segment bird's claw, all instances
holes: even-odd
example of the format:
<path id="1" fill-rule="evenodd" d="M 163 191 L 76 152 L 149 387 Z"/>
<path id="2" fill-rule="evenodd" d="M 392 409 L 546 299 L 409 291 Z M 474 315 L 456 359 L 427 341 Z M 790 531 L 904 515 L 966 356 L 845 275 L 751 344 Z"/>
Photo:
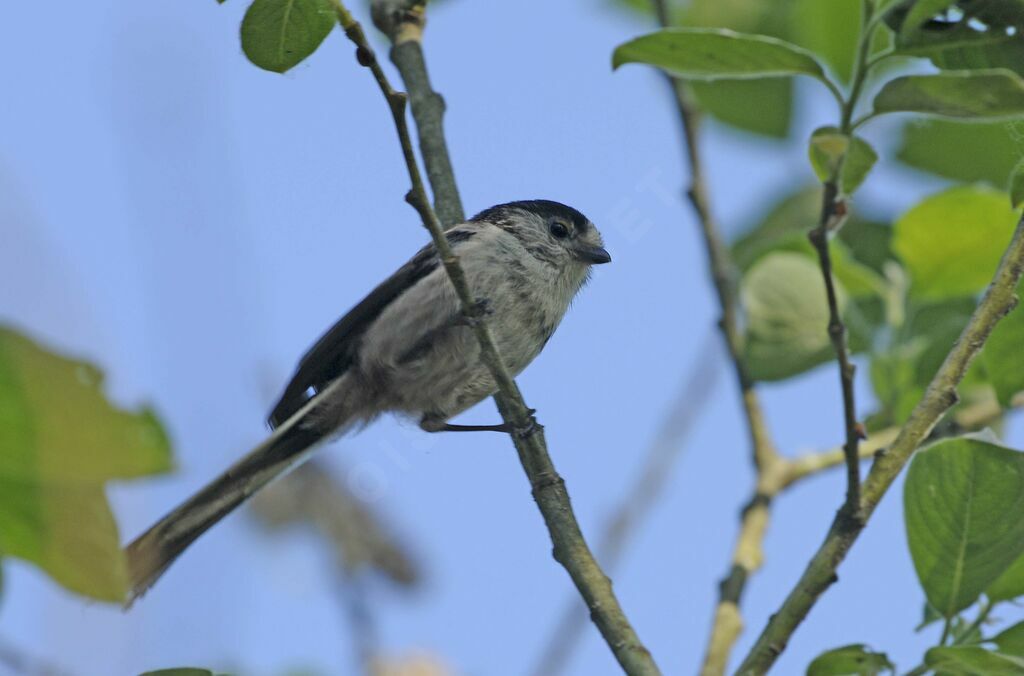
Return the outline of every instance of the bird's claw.
<path id="1" fill-rule="evenodd" d="M 494 314 L 494 310 L 491 301 L 487 298 L 478 298 L 470 307 L 465 309 L 463 313 L 463 320 L 466 325 L 473 327 L 477 326 L 485 317 Z"/>

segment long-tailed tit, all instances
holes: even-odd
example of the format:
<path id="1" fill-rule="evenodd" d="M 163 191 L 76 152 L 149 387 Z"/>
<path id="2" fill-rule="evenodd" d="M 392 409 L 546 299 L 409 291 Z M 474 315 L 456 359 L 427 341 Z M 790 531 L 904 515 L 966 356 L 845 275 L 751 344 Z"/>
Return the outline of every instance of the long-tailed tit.
<path id="1" fill-rule="evenodd" d="M 488 368 L 481 362 L 478 342 L 433 245 L 427 245 L 329 329 L 305 355 L 268 419 L 274 432 L 264 442 L 126 547 L 132 600 L 145 591 L 192 542 L 268 482 L 283 473 L 319 443 L 388 412 L 414 417 L 424 431 L 508 430 L 505 425 L 454 426 L 447 421 L 495 393 L 496 387 Z M 588 277 L 592 265 L 611 261 L 596 227 L 581 213 L 556 201 L 534 200 L 497 205 L 444 233 L 464 269 L 470 287 L 485 309 L 486 320 L 503 361 L 513 375 L 520 373 L 542 350 Z"/>

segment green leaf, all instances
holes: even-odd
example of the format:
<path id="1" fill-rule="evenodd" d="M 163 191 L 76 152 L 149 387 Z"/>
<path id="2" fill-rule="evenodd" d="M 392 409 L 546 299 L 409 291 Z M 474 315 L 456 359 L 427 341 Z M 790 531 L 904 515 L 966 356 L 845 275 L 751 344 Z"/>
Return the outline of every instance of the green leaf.
<path id="1" fill-rule="evenodd" d="M 243 51 L 253 64 L 268 71 L 283 73 L 296 65 L 313 53 L 334 27 L 336 20 L 335 12 L 330 0 L 254 0 L 246 12 L 241 27 L 241 39 Z"/>
<path id="2" fill-rule="evenodd" d="M 904 423 L 923 395 L 926 388 L 963 330 L 975 308 L 975 301 L 970 297 L 931 302 L 911 301 L 906 308 L 904 322 L 896 334 L 898 341 L 887 350 L 873 354 L 870 369 L 871 383 L 882 408 L 879 414 L 880 420 L 886 426 Z M 973 385 L 970 379 L 973 369 L 961 385 L 961 393 Z"/>
<path id="3" fill-rule="evenodd" d="M 691 80 L 755 79 L 769 77 L 780 77 L 803 74 L 824 80 L 824 72 L 812 55 L 792 44 L 768 36 L 743 34 L 725 29 L 686 28 L 670 28 L 639 37 L 616 48 L 612 58 L 613 69 L 628 63 L 643 63 L 658 67 L 673 75 Z"/>
<path id="4" fill-rule="evenodd" d="M 1013 208 L 1019 207 L 1024 201 L 1024 159 L 1016 165 L 1011 173 L 1009 184 L 1009 191 Z"/>
<path id="5" fill-rule="evenodd" d="M 711 114 L 718 120 L 743 130 L 771 137 L 782 138 L 788 137 L 792 112 L 793 84 L 791 79 L 775 79 L 758 80 L 722 80 L 711 82 L 693 82 L 689 84 L 696 97 L 701 109 Z"/>
<path id="6" fill-rule="evenodd" d="M 101 392 L 102 376 L 93 366 L 52 354 L 16 332 L 0 326 L 0 448 L 5 449 L 0 455 L 0 552 L 35 563 L 66 588 L 97 599 L 120 602 L 124 597 L 126 577 L 117 528 L 103 489 L 107 481 L 164 472 L 170 468 L 170 449 L 165 433 L 151 411 L 125 412 L 110 405 Z"/>
<path id="7" fill-rule="evenodd" d="M 793 83 L 791 78 L 773 78 L 758 80 L 721 80 L 713 82 L 690 82 L 689 85 L 702 109 L 720 121 L 748 132 L 779 138 L 785 138 L 789 132 L 793 103 Z M 727 28 L 738 32 L 758 34 L 784 39 L 787 28 L 787 12 L 778 12 L 778 7 L 770 6 L 760 0 L 692 0 L 681 7 L 680 25 L 701 28 Z"/>
<path id="8" fill-rule="evenodd" d="M 911 463 L 904 488 L 904 514 L 909 548 L 919 580 L 929 602 L 947 618 L 951 618 L 974 602 L 1024 551 L 1024 520 L 1010 517 L 1024 511 L 1024 454 L 976 438 L 961 437 L 941 441 L 918 453 Z"/>
<path id="9" fill-rule="evenodd" d="M 914 629 L 915 632 L 919 632 L 928 626 L 942 619 L 942 615 L 929 603 L 925 600 L 922 616 L 922 620 Z"/>
<path id="10" fill-rule="evenodd" d="M 743 277 L 740 293 L 747 317 L 747 327 L 744 356 L 750 376 L 756 380 L 778 380 L 794 376 L 832 358 L 832 346 L 827 332 L 828 312 L 823 281 L 818 266 L 804 255 L 786 252 L 770 253 L 755 264 Z M 846 293 L 838 281 L 836 285 L 841 310 L 846 306 Z"/>
<path id="11" fill-rule="evenodd" d="M 902 112 L 913 112 L 955 118 L 996 120 L 1024 116 L 1024 81 L 1011 71 L 1003 69 L 954 71 L 936 74 L 902 76 L 886 82 L 874 100 L 874 114 Z"/>
<path id="12" fill-rule="evenodd" d="M 1019 305 L 998 323 L 984 347 L 982 354 L 982 360 L 1001 406 L 1008 407 L 1016 394 L 1024 390 L 1024 310 Z M 1018 296 L 1024 293 L 1024 285 L 1017 289 Z"/>
<path id="13" fill-rule="evenodd" d="M 950 189 L 927 198 L 900 217 L 894 225 L 893 248 L 905 264 L 912 280 L 911 295 L 918 298 L 939 299 L 977 294 L 987 285 L 1013 232 L 1017 217 L 1001 192 L 979 186 L 965 186 Z"/>
<path id="14" fill-rule="evenodd" d="M 864 180 L 878 158 L 876 153 L 867 142 L 858 136 L 849 137 L 835 127 L 820 127 L 812 133 L 809 145 L 809 157 L 818 179 L 824 182 L 839 174 L 839 186 L 842 194 L 851 195 Z"/>
<path id="15" fill-rule="evenodd" d="M 842 81 L 849 81 L 855 56 L 859 34 L 861 4 L 860 0 L 830 0 L 826 3 L 819 0 L 793 0 L 790 4 L 790 40 L 825 60 Z"/>
<path id="16" fill-rule="evenodd" d="M 951 646 L 930 648 L 925 655 L 925 664 L 933 670 L 945 676 L 1020 676 L 1024 671 L 1024 659 L 1010 655 L 993 652 L 977 646 Z"/>
<path id="17" fill-rule="evenodd" d="M 975 123 L 936 119 L 909 120 L 904 127 L 897 157 L 900 161 L 919 169 L 962 182 L 984 181 L 998 188 L 1006 187 L 1012 169 L 1018 161 L 1024 148 L 1019 141 L 1024 138 L 1024 127 L 1019 132 L 1013 127 L 1022 123 Z M 970 148 L 972 152 L 964 152 L 964 148 Z"/>
<path id="18" fill-rule="evenodd" d="M 885 654 L 871 651 L 863 644 L 852 644 L 824 652 L 813 660 L 808 667 L 806 676 L 876 676 L 884 672 L 894 672 L 895 668 Z"/>
<path id="19" fill-rule="evenodd" d="M 1024 657 L 1024 620 L 1008 628 L 995 636 L 992 640 L 997 646 L 1000 653 L 1020 657 Z"/>
<path id="20" fill-rule="evenodd" d="M 1015 560 L 1010 566 L 985 592 L 986 596 L 993 602 L 1012 600 L 1024 595 L 1024 555 Z"/>

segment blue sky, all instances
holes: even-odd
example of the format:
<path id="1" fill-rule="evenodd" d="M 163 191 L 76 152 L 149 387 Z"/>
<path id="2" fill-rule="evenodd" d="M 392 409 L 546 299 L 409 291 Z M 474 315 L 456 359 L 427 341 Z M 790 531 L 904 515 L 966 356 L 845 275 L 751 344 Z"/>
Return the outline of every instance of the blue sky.
<path id="1" fill-rule="evenodd" d="M 389 115 L 371 78 L 354 64 L 350 45 L 335 31 L 313 57 L 283 77 L 260 71 L 244 60 L 237 39 L 242 0 L 133 3 L 95 2 L 62 4 L 58 21 L 47 3 L 14 3 L 0 26 L 3 102 L 0 115 L 0 317 L 58 349 L 102 364 L 111 396 L 124 405 L 152 402 L 174 439 L 179 471 L 165 478 L 115 486 L 110 494 L 126 538 L 134 535 L 260 440 L 267 409 L 301 354 L 324 329 L 428 239 L 402 198 L 408 185 Z M 682 378 L 695 361 L 722 357 L 704 348 L 717 316 L 695 224 L 680 195 L 685 178 L 677 121 L 660 77 L 638 66 L 611 73 L 610 50 L 648 27 L 600 2 L 528 3 L 446 2 L 431 10 L 426 49 L 435 85 L 447 99 L 451 151 L 467 212 L 515 199 L 544 197 L 573 204 L 601 227 L 615 263 L 600 268 L 541 357 L 519 379 L 529 404 L 538 408 L 556 464 L 566 479 L 584 531 L 593 537 L 630 482 Z M 428 650 L 466 674 L 522 674 L 531 667 L 573 587 L 549 554 L 550 544 L 510 442 L 499 435 L 426 436 L 410 424 L 387 419 L 322 451 L 342 480 L 361 491 L 416 551 L 428 575 L 423 589 L 407 595 L 381 587 L 372 597 L 385 653 Z M 333 590 L 329 559 L 310 536 L 268 539 L 243 515 L 235 515 L 197 543 L 131 613 L 69 596 L 27 565 L 7 560 L 0 637 L 76 674 L 126 674 L 190 663 L 268 676 L 299 665 L 350 674 L 354 651 Z M 740 506 L 752 489 L 747 444 L 731 377 L 725 373 L 660 501 L 614 579 L 621 603 L 666 673 L 693 673 L 703 652 L 719 578 L 726 572 Z M 935 635 L 913 633 L 922 603 L 906 548 L 897 485 L 776 669 L 781 674 L 799 673 L 817 652 L 846 643 L 867 642 L 910 669 Z M 705 148 L 715 209 L 730 234 L 757 217 L 770 200 L 813 178 L 801 145 L 751 139 L 709 124 Z M 821 540 L 843 493 L 842 476 L 834 472 L 805 482 L 776 501 L 763 570 L 750 582 L 743 604 L 748 627 L 737 650 L 744 652 Z M 841 403 L 832 364 L 783 385 L 762 388 L 772 430 L 785 453 L 835 445 L 841 437 Z M 872 132 L 884 159 L 864 188 L 872 201 L 897 214 L 939 183 L 891 166 L 890 124 Z M 590 627 L 570 673 L 615 673 L 615 661 Z M 802 83 L 796 136 L 833 120 L 829 102 Z M 489 401 L 462 417 L 461 422 L 494 422 L 497 414 Z M 862 378 L 861 413 L 871 410 Z M 1016 420 L 1009 441 L 1024 437 Z"/>

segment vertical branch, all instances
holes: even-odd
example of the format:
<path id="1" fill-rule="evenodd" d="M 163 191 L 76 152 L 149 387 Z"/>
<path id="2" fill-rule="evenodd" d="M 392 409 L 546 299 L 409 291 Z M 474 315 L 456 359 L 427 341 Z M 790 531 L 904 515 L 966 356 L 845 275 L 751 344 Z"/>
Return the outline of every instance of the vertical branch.
<path id="1" fill-rule="evenodd" d="M 1018 225 L 990 285 L 961 334 L 888 451 L 879 454 L 864 484 L 859 508 L 862 518 L 857 520 L 848 519 L 841 513 L 837 515 L 824 541 L 809 563 L 799 581 L 770 620 L 738 671 L 742 676 L 763 674 L 771 667 L 820 596 L 836 579 L 836 570 L 864 528 L 873 511 L 917 448 L 928 436 L 936 424 L 958 400 L 957 388 L 973 359 L 980 351 L 999 320 L 1011 311 L 1019 301 L 1014 292 L 1024 273 L 1024 219 Z"/>
<path id="2" fill-rule="evenodd" d="M 844 452 L 847 475 L 847 490 L 844 512 L 848 518 L 858 519 L 857 508 L 860 502 L 860 477 L 858 445 L 863 435 L 857 420 L 854 387 L 855 367 L 850 360 L 847 338 L 847 330 L 841 315 L 832 269 L 829 247 L 828 235 L 845 216 L 845 202 L 840 201 L 835 181 L 825 183 L 820 223 L 809 234 L 809 239 L 817 252 L 824 282 L 829 312 L 828 332 L 835 351 L 838 365 L 843 404 L 845 437 Z"/>
<path id="3" fill-rule="evenodd" d="M 347 36 L 356 46 L 356 60 L 370 70 L 391 111 L 412 186 L 406 199 L 417 211 L 430 234 L 439 256 L 480 345 L 481 359 L 494 379 L 497 391 L 494 397 L 499 411 L 505 423 L 515 430 L 511 436 L 552 540 L 554 558 L 565 567 L 591 612 L 592 619 L 624 671 L 631 675 L 654 675 L 660 673 L 651 656 L 639 639 L 623 611 L 612 589 L 611 582 L 598 565 L 583 536 L 571 506 L 564 480 L 558 475 L 548 452 L 542 427 L 535 420 L 514 380 L 501 359 L 487 324 L 469 287 L 464 271 L 444 236 L 443 226 L 430 205 L 415 156 L 405 115 L 406 96 L 392 88 L 366 38 L 361 26 L 339 0 L 333 0 L 338 19 Z"/>
<path id="4" fill-rule="evenodd" d="M 821 214 L 818 226 L 807 235 L 817 253 L 826 291 L 829 314 L 828 333 L 836 354 L 843 403 L 845 439 L 844 450 L 847 473 L 847 489 L 843 512 L 846 518 L 858 520 L 861 494 L 858 445 L 865 434 L 856 417 L 854 382 L 855 368 L 850 359 L 847 341 L 847 330 L 841 315 L 836 292 L 829 247 L 829 234 L 838 230 L 846 216 L 847 206 L 840 196 L 838 188 L 845 156 L 830 179 L 825 182 Z M 852 119 L 868 70 L 868 58 L 870 50 L 873 6 L 870 0 L 861 0 L 861 26 L 850 94 L 842 100 L 840 130 L 848 136 L 852 134 Z"/>
<path id="5" fill-rule="evenodd" d="M 391 43 L 390 58 L 400 73 L 409 97 L 409 102 L 418 133 L 420 150 L 434 197 L 434 208 L 443 226 L 447 228 L 466 220 L 448 151 L 443 122 L 446 105 L 442 96 L 433 90 L 427 70 L 422 45 L 422 38 L 426 20 L 425 11 L 426 0 L 372 0 L 371 9 L 374 25 L 387 35 Z"/>
<path id="6" fill-rule="evenodd" d="M 724 673 L 730 653 L 742 629 L 742 617 L 739 609 L 742 594 L 749 578 L 761 565 L 764 539 L 770 516 L 770 503 L 779 487 L 780 468 L 784 461 L 774 448 L 757 394 L 743 362 L 742 339 L 738 323 L 739 312 L 735 280 L 737 275 L 711 210 L 699 147 L 700 113 L 683 81 L 668 75 L 682 125 L 691 180 L 687 194 L 701 228 L 712 280 L 721 309 L 720 326 L 739 388 L 750 440 L 752 461 L 757 475 L 754 495 L 741 515 L 740 528 L 729 571 L 720 584 L 719 597 L 701 673 L 705 676 L 715 676 Z M 671 22 L 666 0 L 654 0 L 654 9 L 663 28 Z"/>

